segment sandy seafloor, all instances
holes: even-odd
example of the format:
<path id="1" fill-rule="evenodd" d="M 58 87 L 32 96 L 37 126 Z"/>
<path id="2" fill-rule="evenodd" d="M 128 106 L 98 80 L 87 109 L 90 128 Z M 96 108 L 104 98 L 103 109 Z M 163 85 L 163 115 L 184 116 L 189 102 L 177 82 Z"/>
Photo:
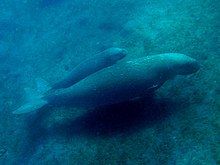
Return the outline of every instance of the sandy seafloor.
<path id="1" fill-rule="evenodd" d="M 0 164 L 5 165 L 24 164 L 36 165 L 40 164 L 54 165 L 89 164 L 112 165 L 116 164 L 127 165 L 145 164 L 150 165 L 215 165 L 220 164 L 220 46 L 219 38 L 220 34 L 220 0 L 110 0 L 1 0 L 0 7 Z M 111 46 L 121 47 L 127 49 L 129 53 L 126 59 L 130 59 L 162 53 L 173 52 L 186 54 L 198 60 L 201 64 L 201 69 L 195 74 L 183 77 L 179 76 L 167 82 L 155 94 L 154 99 L 147 99 L 93 110 L 81 109 L 70 107 L 53 107 L 24 115 L 13 115 L 12 111 L 22 105 L 25 101 L 24 88 L 29 87 L 34 88 L 36 78 L 41 78 L 52 84 L 64 76 L 81 61 Z"/>

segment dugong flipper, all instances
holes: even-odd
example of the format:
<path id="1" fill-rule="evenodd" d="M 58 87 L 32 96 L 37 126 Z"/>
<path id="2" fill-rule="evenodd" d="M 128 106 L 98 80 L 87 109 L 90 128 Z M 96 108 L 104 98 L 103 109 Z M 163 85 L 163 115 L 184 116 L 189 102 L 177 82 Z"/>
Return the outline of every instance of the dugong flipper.
<path id="1" fill-rule="evenodd" d="M 68 76 L 62 80 L 54 84 L 51 89 L 53 90 L 54 89 L 67 88 L 71 86 L 88 76 L 102 69 L 110 66 L 114 64 L 119 60 L 120 60 L 126 56 L 127 52 L 125 49 L 118 48 L 114 47 L 107 49 L 100 53 L 82 62 L 74 68 Z"/>
<path id="2" fill-rule="evenodd" d="M 52 105 L 66 105 L 70 104 L 76 107 L 81 107 L 92 108 L 104 105 L 108 105 L 130 100 L 143 96 L 150 92 L 152 92 L 156 90 L 164 84 L 168 80 L 172 78 L 177 75 L 186 75 L 191 74 L 195 72 L 200 68 L 198 62 L 194 59 L 182 54 L 172 53 L 168 53 L 164 54 L 161 54 L 150 56 L 140 58 L 129 61 L 124 61 L 103 69 L 85 78 L 69 88 L 52 92 L 41 97 L 37 97 L 37 104 L 32 103 L 30 102 L 13 112 L 16 114 L 26 113 L 30 111 L 36 110 L 40 107 L 47 104 Z"/>

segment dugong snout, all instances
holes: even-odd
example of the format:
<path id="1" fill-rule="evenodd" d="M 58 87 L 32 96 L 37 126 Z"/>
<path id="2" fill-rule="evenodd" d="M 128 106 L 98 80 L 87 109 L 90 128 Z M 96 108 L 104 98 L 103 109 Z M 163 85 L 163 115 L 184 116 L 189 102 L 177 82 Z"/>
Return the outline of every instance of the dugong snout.
<path id="1" fill-rule="evenodd" d="M 110 62 L 114 63 L 123 58 L 128 54 L 128 51 L 125 49 L 116 47 L 112 47 L 112 48 L 107 49 L 105 54 L 107 55 L 105 56 L 108 56 L 106 59 L 108 63 Z"/>
<path id="2" fill-rule="evenodd" d="M 182 64 L 180 66 L 178 70 L 178 74 L 181 75 L 185 75 L 192 74 L 196 72 L 200 69 L 200 65 L 199 62 L 192 58 L 187 56 L 187 57 L 186 61 Z"/>
<path id="3" fill-rule="evenodd" d="M 190 62 L 185 64 L 186 65 L 182 67 L 186 68 L 182 70 L 182 75 L 186 75 L 191 74 L 196 72 L 200 69 L 200 65 L 198 61 L 194 60 Z"/>
<path id="4" fill-rule="evenodd" d="M 200 69 L 200 65 L 198 61 L 193 58 L 190 57 L 184 54 L 176 53 L 165 53 L 163 54 L 159 54 L 152 57 L 152 58 L 154 57 L 160 60 L 157 60 L 158 62 L 157 66 L 161 66 L 162 70 L 166 70 L 167 74 L 169 73 L 170 76 L 182 75 L 186 75 L 191 74 L 196 72 Z"/>

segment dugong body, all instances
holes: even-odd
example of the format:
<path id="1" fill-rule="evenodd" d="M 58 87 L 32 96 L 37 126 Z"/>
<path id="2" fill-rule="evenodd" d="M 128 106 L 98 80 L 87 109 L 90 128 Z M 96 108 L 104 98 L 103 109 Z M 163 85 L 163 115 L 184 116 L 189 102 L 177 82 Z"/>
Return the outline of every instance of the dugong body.
<path id="1" fill-rule="evenodd" d="M 93 75 L 89 76 L 80 82 L 76 84 L 70 89 L 61 91 L 44 97 L 45 100 L 52 104 L 65 104 L 70 103 L 77 107 L 94 107 L 104 105 L 112 104 L 132 99 L 138 97 L 143 96 L 159 88 L 164 82 L 173 77 L 177 75 L 185 75 L 193 73 L 198 70 L 199 66 L 197 62 L 193 59 L 187 56 L 180 54 L 161 54 L 157 55 L 140 58 L 130 61 L 119 63 L 111 67 L 103 69 L 102 71 L 98 72 Z"/>
<path id="2" fill-rule="evenodd" d="M 163 83 L 177 75 L 186 75 L 191 74 L 195 72 L 199 69 L 199 65 L 197 61 L 183 54 L 171 53 L 162 54 L 151 56 L 144 57 L 125 62 L 122 61 L 110 67 L 101 70 L 89 76 L 77 83 L 73 87 L 62 90 L 53 92 L 42 97 L 38 100 L 38 104 L 34 105 L 38 108 L 46 104 L 57 105 L 63 105 L 70 104 L 76 107 L 81 107 L 92 108 L 104 105 L 108 105 L 130 100 L 134 98 L 141 97 L 149 93 L 154 91 L 160 87 Z M 21 113 L 25 113 L 31 110 L 30 103 L 19 108 L 19 109 L 13 112 L 17 114 Z"/>
<path id="3" fill-rule="evenodd" d="M 114 64 L 119 60 L 120 60 L 126 56 L 127 52 L 125 49 L 118 48 L 114 47 L 107 49 L 100 53 L 82 62 L 73 69 L 69 75 L 62 80 L 54 84 L 51 89 L 54 90 L 62 88 L 67 88 L 71 86 L 88 76 L 102 69 L 110 66 Z"/>

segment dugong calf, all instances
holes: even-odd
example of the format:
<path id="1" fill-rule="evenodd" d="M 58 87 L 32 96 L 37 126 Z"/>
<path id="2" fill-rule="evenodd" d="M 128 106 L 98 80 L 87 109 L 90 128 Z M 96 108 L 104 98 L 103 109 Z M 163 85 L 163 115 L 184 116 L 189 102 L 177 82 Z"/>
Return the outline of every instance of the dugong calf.
<path id="1" fill-rule="evenodd" d="M 73 69 L 69 75 L 62 80 L 54 84 L 51 89 L 54 90 L 62 88 L 67 88 L 71 86 L 88 76 L 102 69 L 110 66 L 114 64 L 118 61 L 125 57 L 127 54 L 127 50 L 115 47 L 114 47 L 107 49 L 88 59 L 82 62 Z"/>
<path id="2" fill-rule="evenodd" d="M 55 91 L 49 94 L 46 94 L 40 97 L 35 97 L 35 100 L 31 99 L 31 101 L 17 109 L 13 114 L 19 114 L 29 112 L 40 108 L 45 105 L 71 105 L 74 107 L 81 107 L 92 108 L 104 105 L 108 105 L 122 102 L 131 100 L 138 97 L 142 97 L 146 95 L 150 92 L 154 91 L 160 87 L 168 80 L 172 78 L 177 75 L 186 75 L 191 74 L 195 72 L 199 69 L 199 65 L 196 60 L 187 56 L 183 54 L 173 53 L 167 53 L 165 54 L 161 54 L 150 56 L 140 58 L 129 61 L 121 61 L 116 64 L 109 67 L 103 69 L 89 76 L 77 83 L 71 87 L 66 89 Z"/>

